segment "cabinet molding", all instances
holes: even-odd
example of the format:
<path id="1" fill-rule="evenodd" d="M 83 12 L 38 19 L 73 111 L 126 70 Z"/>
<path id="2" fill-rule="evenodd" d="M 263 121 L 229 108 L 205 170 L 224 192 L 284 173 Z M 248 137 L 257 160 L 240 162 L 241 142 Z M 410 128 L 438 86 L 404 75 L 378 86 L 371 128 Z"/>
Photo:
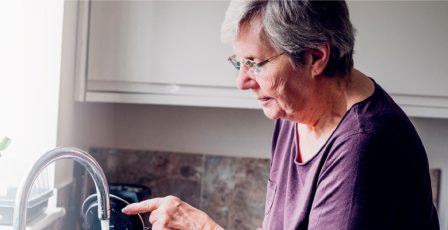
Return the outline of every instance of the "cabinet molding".
<path id="1" fill-rule="evenodd" d="M 448 98 L 441 96 L 423 96 L 411 95 L 395 94 L 391 94 L 396 103 L 403 109 L 408 116 L 415 117 L 438 118 L 448 118 Z"/>
<path id="2" fill-rule="evenodd" d="M 77 8 L 77 24 L 76 31 L 77 37 L 76 41 L 75 66 L 75 82 L 74 86 L 75 98 L 76 101 L 86 101 L 86 96 L 85 98 L 86 90 L 86 76 L 87 66 L 88 42 L 89 12 L 90 6 L 89 8 L 90 1 L 78 1 Z"/>
<path id="3" fill-rule="evenodd" d="M 240 108 L 256 109 L 261 108 L 249 91 L 243 91 L 228 87 L 173 84 L 136 83 L 128 82 L 88 81 L 87 90 L 86 101 L 99 102 L 137 103 L 138 104 L 158 104 L 175 105 L 192 106 L 211 107 Z"/>

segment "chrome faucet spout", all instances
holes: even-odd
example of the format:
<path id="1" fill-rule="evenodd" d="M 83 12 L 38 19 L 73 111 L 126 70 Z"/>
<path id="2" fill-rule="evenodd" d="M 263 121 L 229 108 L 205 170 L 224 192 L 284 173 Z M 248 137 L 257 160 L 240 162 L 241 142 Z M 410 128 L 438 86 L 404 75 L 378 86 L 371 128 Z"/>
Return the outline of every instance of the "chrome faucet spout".
<path id="1" fill-rule="evenodd" d="M 16 202 L 13 219 L 13 230 L 25 230 L 26 224 L 27 208 L 26 206 L 32 186 L 34 182 L 43 169 L 55 161 L 61 159 L 72 159 L 81 164 L 89 173 L 93 179 L 96 189 L 98 200 L 98 218 L 101 220 L 110 220 L 110 211 L 109 190 L 106 178 L 102 169 L 92 156 L 81 150 L 74 148 L 57 148 L 44 154 L 37 160 L 19 186 L 17 193 L 15 202 Z"/>

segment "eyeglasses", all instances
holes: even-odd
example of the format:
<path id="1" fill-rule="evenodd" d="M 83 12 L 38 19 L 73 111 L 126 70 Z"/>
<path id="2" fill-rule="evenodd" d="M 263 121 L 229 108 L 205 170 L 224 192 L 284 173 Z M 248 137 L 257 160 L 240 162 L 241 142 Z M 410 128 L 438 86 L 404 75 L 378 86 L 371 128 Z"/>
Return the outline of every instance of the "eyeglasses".
<path id="1" fill-rule="evenodd" d="M 234 67 L 239 71 L 241 67 L 241 64 L 243 64 L 247 66 L 251 72 L 252 74 L 256 76 L 260 74 L 261 70 L 261 67 L 269 62 L 273 61 L 273 60 L 282 55 L 286 53 L 287 52 L 283 52 L 281 53 L 276 55 L 272 57 L 258 63 L 257 63 L 252 60 L 244 59 L 238 60 L 236 56 L 237 55 L 233 55 L 228 58 L 228 61 L 231 62 Z"/>

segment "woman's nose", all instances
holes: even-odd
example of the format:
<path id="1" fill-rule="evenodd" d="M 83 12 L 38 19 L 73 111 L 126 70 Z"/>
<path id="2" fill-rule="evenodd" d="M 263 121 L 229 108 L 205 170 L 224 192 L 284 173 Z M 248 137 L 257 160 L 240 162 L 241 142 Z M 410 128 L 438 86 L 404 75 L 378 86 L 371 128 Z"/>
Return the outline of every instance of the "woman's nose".
<path id="1" fill-rule="evenodd" d="M 239 89 L 244 90 L 250 89 L 254 89 L 259 87 L 255 77 L 249 73 L 251 72 L 247 70 L 249 69 L 242 67 L 239 71 L 237 81 L 237 85 Z"/>

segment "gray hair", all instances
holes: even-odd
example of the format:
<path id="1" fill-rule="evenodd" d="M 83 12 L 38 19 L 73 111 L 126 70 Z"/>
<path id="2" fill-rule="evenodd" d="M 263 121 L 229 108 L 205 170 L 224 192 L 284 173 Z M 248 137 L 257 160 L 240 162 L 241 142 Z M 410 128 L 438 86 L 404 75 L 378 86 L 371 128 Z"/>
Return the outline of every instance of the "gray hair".
<path id="1" fill-rule="evenodd" d="M 305 62 L 304 57 L 306 50 L 320 47 L 324 44 L 328 43 L 330 47 L 330 55 L 328 63 L 323 72 L 324 75 L 331 76 L 338 74 L 344 75 L 350 71 L 353 67 L 353 60 L 354 34 L 355 30 L 350 22 L 348 8 L 345 1 L 279 0 L 233 0 L 228 7 L 221 30 L 221 40 L 224 42 L 230 42 L 237 38 L 241 25 L 249 22 L 256 16 L 261 16 L 262 20 L 261 37 L 266 37 L 273 47 L 282 51 L 286 51 L 296 67 L 302 66 Z"/>

